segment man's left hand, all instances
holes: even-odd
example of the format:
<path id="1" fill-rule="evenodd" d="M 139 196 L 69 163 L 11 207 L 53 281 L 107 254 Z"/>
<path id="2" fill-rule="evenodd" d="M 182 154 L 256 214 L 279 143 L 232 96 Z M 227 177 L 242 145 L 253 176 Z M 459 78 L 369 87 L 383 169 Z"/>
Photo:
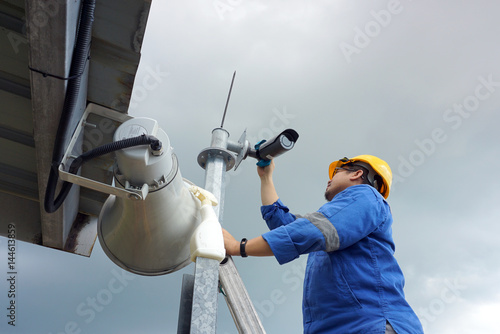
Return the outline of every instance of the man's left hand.
<path id="1" fill-rule="evenodd" d="M 228 231 L 223 228 L 222 229 L 224 241 L 224 245 L 226 250 L 226 255 L 232 255 L 230 256 L 236 255 L 240 255 L 240 244 Z"/>

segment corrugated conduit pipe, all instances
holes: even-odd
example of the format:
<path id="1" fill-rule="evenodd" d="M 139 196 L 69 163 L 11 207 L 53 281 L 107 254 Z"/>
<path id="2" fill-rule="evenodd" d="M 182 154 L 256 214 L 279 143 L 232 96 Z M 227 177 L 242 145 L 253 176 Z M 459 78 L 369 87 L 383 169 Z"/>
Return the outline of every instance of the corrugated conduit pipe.
<path id="1" fill-rule="evenodd" d="M 72 134 L 68 129 L 71 123 L 79 94 L 81 81 L 81 74 L 83 74 L 88 58 L 90 46 L 95 7 L 96 0 L 84 0 L 81 11 L 78 31 L 76 43 L 72 59 L 64 104 L 58 128 L 54 145 L 52 160 L 44 201 L 44 208 L 49 213 L 55 212 L 62 204 L 70 191 L 72 184 L 68 182 L 64 182 L 60 192 L 56 199 L 54 200 L 58 179 L 58 167 L 62 160 L 65 149 L 64 145 Z"/>
<path id="2" fill-rule="evenodd" d="M 67 181 L 63 182 L 62 187 L 56 199 L 55 195 L 58 179 L 58 168 L 64 155 L 65 150 L 64 143 L 68 142 L 69 137 L 73 133 L 68 131 L 69 126 L 71 123 L 79 94 L 81 81 L 81 74 L 83 74 L 88 58 L 92 32 L 92 25 L 94 18 L 95 4 L 96 0 L 85 0 L 82 6 L 80 18 L 80 23 L 70 71 L 68 84 L 63 109 L 56 136 L 54 147 L 50 172 L 45 195 L 44 206 L 45 210 L 49 213 L 55 212 L 62 204 L 66 198 L 73 184 Z M 153 151 L 161 151 L 162 145 L 160 141 L 153 136 L 142 135 L 137 137 L 130 138 L 104 145 L 87 152 L 74 159 L 69 169 L 70 173 L 76 174 L 83 163 L 93 158 L 122 149 L 134 146 L 145 145 L 149 145 Z"/>

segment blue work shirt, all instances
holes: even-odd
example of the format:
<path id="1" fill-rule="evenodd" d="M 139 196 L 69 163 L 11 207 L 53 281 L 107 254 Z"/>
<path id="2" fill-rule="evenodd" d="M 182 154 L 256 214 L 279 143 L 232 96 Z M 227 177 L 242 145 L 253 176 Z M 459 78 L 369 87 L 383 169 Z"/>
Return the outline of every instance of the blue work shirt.
<path id="1" fill-rule="evenodd" d="M 263 234 L 280 265 L 289 262 L 303 254 L 309 253 L 305 276 L 303 296 L 303 313 L 304 333 L 337 333 L 341 334 L 354 333 L 385 333 L 387 320 L 398 334 L 413 334 L 424 333 L 419 320 L 405 298 L 403 290 L 404 284 L 404 276 L 394 256 L 394 243 L 392 237 L 392 216 L 389 205 L 375 189 L 368 185 L 355 185 L 348 188 L 338 194 L 316 212 L 302 216 L 291 214 L 286 206 L 279 200 L 272 204 L 261 208 L 263 217 L 271 231 Z"/>

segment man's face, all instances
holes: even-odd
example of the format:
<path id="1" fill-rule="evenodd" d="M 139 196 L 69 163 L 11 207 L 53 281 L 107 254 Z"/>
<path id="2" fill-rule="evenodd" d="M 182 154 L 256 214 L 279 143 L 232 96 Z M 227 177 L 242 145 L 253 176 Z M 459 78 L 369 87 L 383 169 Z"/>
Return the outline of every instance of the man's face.
<path id="1" fill-rule="evenodd" d="M 351 179 L 350 177 L 353 171 L 347 167 L 337 167 L 331 180 L 328 181 L 324 196 L 327 201 L 331 201 L 334 197 L 336 195 L 348 187 L 352 185 Z"/>

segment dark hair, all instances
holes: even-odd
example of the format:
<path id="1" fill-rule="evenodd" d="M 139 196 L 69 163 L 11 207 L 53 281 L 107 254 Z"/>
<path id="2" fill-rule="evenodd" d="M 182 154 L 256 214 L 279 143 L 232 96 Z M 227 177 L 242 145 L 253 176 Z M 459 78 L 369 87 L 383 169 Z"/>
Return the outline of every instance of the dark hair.
<path id="1" fill-rule="evenodd" d="M 368 177 L 367 177 L 369 173 L 368 169 L 362 166 L 356 164 L 352 162 L 350 162 L 345 164 L 341 167 L 346 167 L 354 171 L 362 170 L 363 172 L 362 178 L 363 182 L 363 184 L 366 184 L 371 185 L 371 184 L 368 179 Z"/>
<path id="2" fill-rule="evenodd" d="M 356 164 L 356 162 L 350 162 L 345 164 L 341 167 L 346 167 L 354 171 L 362 170 L 363 171 L 362 180 L 362 184 L 367 184 L 373 187 L 378 191 L 380 192 L 380 188 L 381 188 L 383 184 L 383 180 L 382 179 L 377 173 L 373 172 L 371 173 L 374 175 L 369 175 L 370 172 L 366 167 Z M 370 181 L 371 178 L 374 181 Z"/>

